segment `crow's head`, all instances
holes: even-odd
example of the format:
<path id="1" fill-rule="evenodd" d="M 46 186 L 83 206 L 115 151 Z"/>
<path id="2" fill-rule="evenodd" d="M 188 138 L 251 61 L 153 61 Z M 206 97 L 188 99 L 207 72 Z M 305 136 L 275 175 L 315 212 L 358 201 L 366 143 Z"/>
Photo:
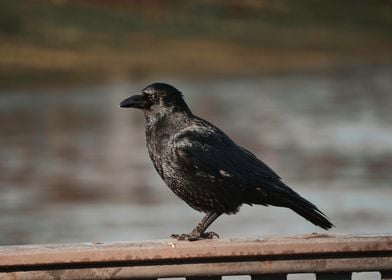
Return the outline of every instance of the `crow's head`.
<path id="1" fill-rule="evenodd" d="M 156 113 L 166 111 L 183 111 L 190 112 L 189 109 L 184 100 L 181 92 L 174 87 L 168 84 L 162 83 L 153 83 L 142 90 L 140 94 L 134 95 L 124 100 L 120 103 L 120 107 L 127 108 L 136 108 L 141 109 L 147 113 Z"/>

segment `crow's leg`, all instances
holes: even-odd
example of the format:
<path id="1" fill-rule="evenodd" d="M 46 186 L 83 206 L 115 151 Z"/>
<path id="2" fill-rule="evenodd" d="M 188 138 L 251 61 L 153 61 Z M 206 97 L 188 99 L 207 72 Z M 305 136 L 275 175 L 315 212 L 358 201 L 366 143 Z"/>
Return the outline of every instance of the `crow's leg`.
<path id="1" fill-rule="evenodd" d="M 211 239 L 215 237 L 219 238 L 219 235 L 214 232 L 205 232 L 205 230 L 222 214 L 220 213 L 214 213 L 210 212 L 205 215 L 205 216 L 197 226 L 193 229 L 191 233 L 187 234 L 172 234 L 171 237 L 180 240 L 186 240 L 193 241 L 201 239 Z"/>

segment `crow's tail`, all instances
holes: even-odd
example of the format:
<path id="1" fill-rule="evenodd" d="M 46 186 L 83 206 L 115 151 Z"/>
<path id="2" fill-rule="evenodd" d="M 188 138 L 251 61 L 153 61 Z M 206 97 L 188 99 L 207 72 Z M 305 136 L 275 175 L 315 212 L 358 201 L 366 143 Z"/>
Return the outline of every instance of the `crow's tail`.
<path id="1" fill-rule="evenodd" d="M 322 212 L 312 203 L 308 201 L 282 182 L 280 180 L 275 186 L 274 191 L 269 193 L 267 196 L 270 199 L 263 199 L 258 195 L 253 196 L 252 202 L 258 204 L 271 205 L 281 207 L 285 207 L 289 208 L 315 225 L 327 230 L 335 226 L 329 221 L 327 216 Z"/>
<path id="2" fill-rule="evenodd" d="M 313 204 L 296 193 L 283 197 L 283 201 L 284 206 L 289 208 L 309 221 L 314 224 L 326 230 L 327 230 L 335 226 L 329 221 L 327 216 L 322 212 Z"/>

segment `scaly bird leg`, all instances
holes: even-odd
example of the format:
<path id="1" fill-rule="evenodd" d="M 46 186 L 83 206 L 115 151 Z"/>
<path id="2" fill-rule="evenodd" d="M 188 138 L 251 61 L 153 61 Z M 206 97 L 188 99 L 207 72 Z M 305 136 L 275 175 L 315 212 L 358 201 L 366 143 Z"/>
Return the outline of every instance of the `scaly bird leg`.
<path id="1" fill-rule="evenodd" d="M 219 238 L 219 235 L 214 232 L 205 232 L 205 230 L 222 214 L 220 213 L 207 213 L 205 216 L 197 226 L 188 234 L 172 234 L 171 236 L 172 238 L 176 238 L 178 240 L 186 240 L 193 241 L 201 239 L 211 239 L 215 237 Z"/>

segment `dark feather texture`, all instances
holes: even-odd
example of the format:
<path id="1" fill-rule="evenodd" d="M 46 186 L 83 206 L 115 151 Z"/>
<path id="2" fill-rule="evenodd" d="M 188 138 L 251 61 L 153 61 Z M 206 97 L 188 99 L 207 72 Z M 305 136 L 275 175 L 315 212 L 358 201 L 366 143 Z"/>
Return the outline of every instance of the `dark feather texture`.
<path id="1" fill-rule="evenodd" d="M 330 229 L 333 225 L 319 209 L 282 182 L 280 177 L 269 167 L 249 151 L 233 142 L 225 133 L 210 123 L 193 115 L 183 99 L 181 92 L 169 85 L 161 83 L 155 83 L 145 88 L 141 94 L 127 99 L 121 103 L 126 107 L 133 107 L 143 109 L 146 120 L 146 135 L 148 151 L 156 169 L 162 178 L 171 190 L 193 208 L 207 214 L 205 218 L 190 234 L 176 235 L 177 238 L 193 240 L 216 235 L 204 233 L 205 229 L 222 213 L 232 214 L 237 212 L 242 204 L 251 204 L 270 205 L 289 208 L 314 224 L 325 229 Z"/>

